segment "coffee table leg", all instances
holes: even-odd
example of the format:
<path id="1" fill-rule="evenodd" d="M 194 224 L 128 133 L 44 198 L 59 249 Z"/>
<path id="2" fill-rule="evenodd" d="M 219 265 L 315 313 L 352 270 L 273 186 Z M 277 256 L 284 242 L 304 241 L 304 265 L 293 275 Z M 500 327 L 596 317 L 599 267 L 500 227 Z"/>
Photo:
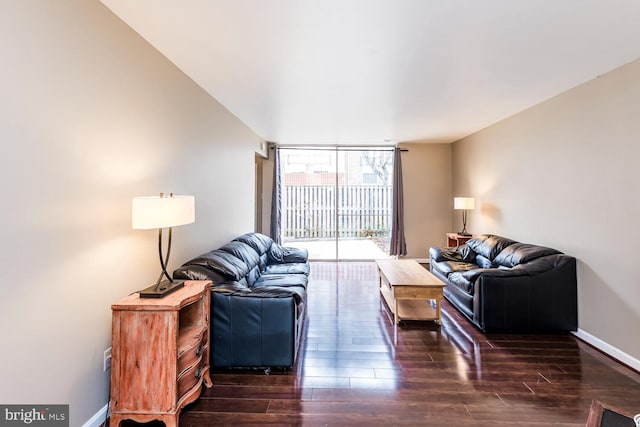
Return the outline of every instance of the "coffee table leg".
<path id="1" fill-rule="evenodd" d="M 395 303 L 394 322 L 394 345 L 397 345 L 398 325 L 399 322 L 398 317 L 398 312 L 399 308 L 398 305 L 398 301 L 399 300 L 395 299 Z"/>
<path id="2" fill-rule="evenodd" d="M 442 325 L 441 314 L 441 300 L 438 298 L 436 298 L 436 309 L 437 321 L 436 319 L 437 324 Z"/>

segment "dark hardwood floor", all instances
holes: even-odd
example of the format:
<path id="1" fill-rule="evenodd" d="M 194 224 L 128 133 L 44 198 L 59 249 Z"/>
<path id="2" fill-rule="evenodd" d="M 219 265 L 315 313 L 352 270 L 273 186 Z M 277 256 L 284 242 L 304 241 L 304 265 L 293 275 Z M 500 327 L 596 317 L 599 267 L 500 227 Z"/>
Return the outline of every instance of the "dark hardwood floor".
<path id="1" fill-rule="evenodd" d="M 617 363 L 571 335 L 484 335 L 471 325 L 446 301 L 443 305 L 443 324 L 441 328 L 430 322 L 405 322 L 399 328 L 397 345 L 393 346 L 393 330 L 386 307 L 380 305 L 375 263 L 313 263 L 308 290 L 308 316 L 305 335 L 296 366 L 288 371 L 273 370 L 267 376 L 263 371 L 241 370 L 213 370 L 213 387 L 204 391 L 202 397 L 184 412 L 180 421 L 180 426 L 243 425 L 345 425 L 492 426 L 585 426 L 592 400 L 597 399 L 632 414 L 640 413 L 640 375 Z"/>

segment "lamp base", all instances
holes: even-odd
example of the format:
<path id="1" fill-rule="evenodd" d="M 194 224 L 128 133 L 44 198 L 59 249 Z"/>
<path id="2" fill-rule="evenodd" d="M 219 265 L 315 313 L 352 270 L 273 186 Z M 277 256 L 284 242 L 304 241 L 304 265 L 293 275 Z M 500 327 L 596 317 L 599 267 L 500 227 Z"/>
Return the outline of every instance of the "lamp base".
<path id="1" fill-rule="evenodd" d="M 139 292 L 141 298 L 162 298 L 167 295 L 185 286 L 183 280 L 175 280 L 172 282 L 165 280 L 158 284 L 154 284 L 143 290 Z"/>
<path id="2" fill-rule="evenodd" d="M 472 234 L 465 231 L 462 231 L 457 233 L 461 236 L 472 236 Z"/>

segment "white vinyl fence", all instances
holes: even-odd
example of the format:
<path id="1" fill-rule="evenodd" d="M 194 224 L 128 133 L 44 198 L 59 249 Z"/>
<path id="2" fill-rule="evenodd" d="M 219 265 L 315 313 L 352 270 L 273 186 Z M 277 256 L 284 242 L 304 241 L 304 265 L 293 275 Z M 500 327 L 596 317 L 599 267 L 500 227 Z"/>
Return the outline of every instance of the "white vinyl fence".
<path id="1" fill-rule="evenodd" d="M 335 186 L 319 185 L 285 185 L 283 191 L 282 227 L 285 239 L 319 239 L 336 237 L 336 219 L 338 223 L 338 237 L 343 238 L 372 237 L 380 237 L 388 235 L 390 230 L 392 207 L 392 186 L 368 185 Z M 336 217 L 336 203 L 340 208 Z"/>

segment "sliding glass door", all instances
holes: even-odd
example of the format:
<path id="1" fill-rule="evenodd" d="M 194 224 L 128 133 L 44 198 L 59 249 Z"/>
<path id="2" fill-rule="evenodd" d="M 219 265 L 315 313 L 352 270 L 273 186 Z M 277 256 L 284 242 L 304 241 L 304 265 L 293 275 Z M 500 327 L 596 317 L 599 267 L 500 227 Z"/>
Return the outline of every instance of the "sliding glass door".
<path id="1" fill-rule="evenodd" d="M 284 148 L 280 148 L 282 189 L 282 231 L 284 244 L 308 248 L 312 260 L 368 260 L 388 257 L 392 202 L 393 151 L 389 149 L 337 148 Z"/>

